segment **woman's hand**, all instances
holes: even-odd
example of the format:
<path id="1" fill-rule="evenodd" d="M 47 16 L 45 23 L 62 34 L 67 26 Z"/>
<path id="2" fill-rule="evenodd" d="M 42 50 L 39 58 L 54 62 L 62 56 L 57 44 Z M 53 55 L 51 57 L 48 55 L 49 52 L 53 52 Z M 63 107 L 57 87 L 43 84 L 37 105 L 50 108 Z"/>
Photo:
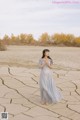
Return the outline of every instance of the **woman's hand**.
<path id="1" fill-rule="evenodd" d="M 45 62 L 48 67 L 52 69 L 53 68 L 49 63 L 47 59 L 46 58 Z"/>

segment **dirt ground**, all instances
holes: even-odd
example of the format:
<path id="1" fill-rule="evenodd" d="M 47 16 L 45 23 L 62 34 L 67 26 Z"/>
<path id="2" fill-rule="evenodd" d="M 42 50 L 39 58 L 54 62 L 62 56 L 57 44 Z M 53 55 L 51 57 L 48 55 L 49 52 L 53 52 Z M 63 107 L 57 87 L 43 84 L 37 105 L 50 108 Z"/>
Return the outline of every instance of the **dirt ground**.
<path id="1" fill-rule="evenodd" d="M 45 120 L 43 119 L 50 120 L 80 120 L 80 48 L 76 47 L 56 47 L 26 46 L 7 46 L 7 51 L 0 51 L 0 112 L 8 112 L 8 114 L 9 120 Z M 57 88 L 60 89 L 64 97 L 65 98 L 58 103 L 56 104 L 41 105 L 40 100 L 40 91 L 38 81 L 39 83 L 39 78 L 40 70 L 38 66 L 39 59 L 42 55 L 42 50 L 46 48 L 50 49 L 50 55 L 53 60 L 54 63 L 53 68 L 53 77 L 56 83 Z"/>

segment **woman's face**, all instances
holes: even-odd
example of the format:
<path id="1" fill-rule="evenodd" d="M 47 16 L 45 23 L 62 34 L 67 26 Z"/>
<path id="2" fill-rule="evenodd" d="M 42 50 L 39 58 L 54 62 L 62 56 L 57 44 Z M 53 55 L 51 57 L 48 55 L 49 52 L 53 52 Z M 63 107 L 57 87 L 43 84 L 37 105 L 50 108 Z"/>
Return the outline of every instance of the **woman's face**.
<path id="1" fill-rule="evenodd" d="M 45 53 L 45 56 L 49 56 L 49 52 L 47 50 Z"/>

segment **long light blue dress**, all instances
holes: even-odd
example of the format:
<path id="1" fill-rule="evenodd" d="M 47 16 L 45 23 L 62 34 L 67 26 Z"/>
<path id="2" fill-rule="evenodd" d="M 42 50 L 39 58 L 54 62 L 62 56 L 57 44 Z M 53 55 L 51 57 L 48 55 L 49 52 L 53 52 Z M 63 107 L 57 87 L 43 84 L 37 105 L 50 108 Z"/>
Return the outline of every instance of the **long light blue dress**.
<path id="1" fill-rule="evenodd" d="M 60 90 L 57 89 L 55 82 L 53 78 L 53 73 L 52 69 L 50 69 L 46 64 L 43 68 L 39 68 L 41 69 L 39 80 L 40 90 L 41 97 L 41 101 L 49 103 L 56 103 L 60 101 L 63 97 L 63 96 Z M 45 62 L 43 58 L 40 58 L 39 61 L 39 65 L 44 64 L 44 62 Z M 50 63 L 48 64 L 52 64 L 52 63 L 50 58 L 48 62 Z"/>

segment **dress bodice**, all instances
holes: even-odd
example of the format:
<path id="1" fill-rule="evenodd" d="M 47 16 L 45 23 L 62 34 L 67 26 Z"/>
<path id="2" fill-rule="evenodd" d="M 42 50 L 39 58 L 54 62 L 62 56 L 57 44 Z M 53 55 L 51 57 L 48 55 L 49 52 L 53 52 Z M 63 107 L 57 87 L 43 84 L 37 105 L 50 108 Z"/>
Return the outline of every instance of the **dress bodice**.
<path id="1" fill-rule="evenodd" d="M 39 61 L 39 64 L 44 64 L 45 61 L 42 57 Z M 45 64 L 45 67 L 44 65 L 43 69 L 48 68 L 46 69 L 51 69 Z M 48 61 L 49 65 L 51 62 L 49 58 Z"/>

